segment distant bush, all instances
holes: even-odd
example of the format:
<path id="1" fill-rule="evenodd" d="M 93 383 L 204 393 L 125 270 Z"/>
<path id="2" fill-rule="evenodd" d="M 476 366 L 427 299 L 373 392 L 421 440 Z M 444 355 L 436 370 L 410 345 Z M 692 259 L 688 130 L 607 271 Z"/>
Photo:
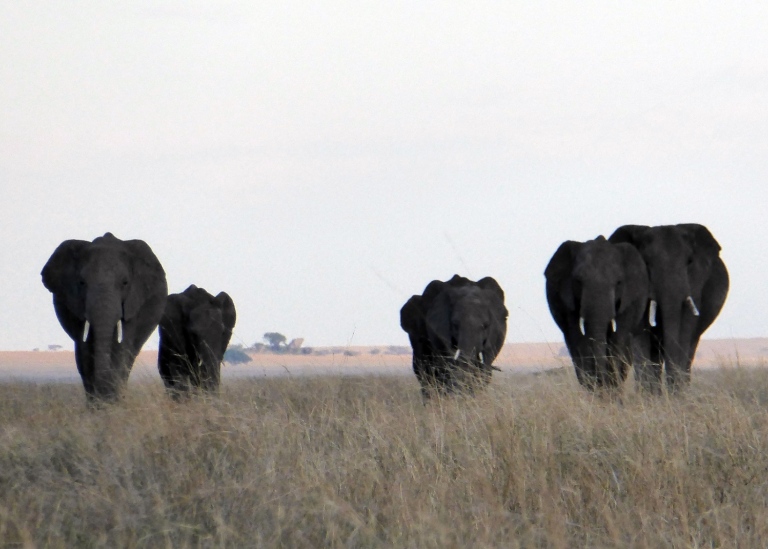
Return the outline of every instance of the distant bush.
<path id="1" fill-rule="evenodd" d="M 374 348 L 370 350 L 370 354 L 372 355 L 376 355 L 380 353 L 381 352 L 379 348 Z"/>
<path id="2" fill-rule="evenodd" d="M 232 364 L 239 364 L 251 362 L 251 358 L 243 349 L 242 345 L 235 345 L 229 347 L 225 352 L 223 358 L 225 362 Z"/>
<path id="3" fill-rule="evenodd" d="M 387 349 L 386 354 L 395 355 L 404 355 L 411 354 L 411 348 L 407 346 L 388 346 Z"/>

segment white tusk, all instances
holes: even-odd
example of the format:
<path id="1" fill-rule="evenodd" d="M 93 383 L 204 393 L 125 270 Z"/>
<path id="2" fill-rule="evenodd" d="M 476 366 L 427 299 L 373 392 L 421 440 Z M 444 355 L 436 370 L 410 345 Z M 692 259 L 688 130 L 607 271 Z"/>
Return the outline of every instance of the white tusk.
<path id="1" fill-rule="evenodd" d="M 649 322 L 650 326 L 655 327 L 657 323 L 656 324 L 657 303 L 655 300 L 651 300 L 650 304 L 649 315 Z"/>
<path id="2" fill-rule="evenodd" d="M 687 303 L 690 308 L 693 315 L 698 317 L 700 315 L 699 311 L 696 306 L 692 297 L 688 296 L 686 300 Z"/>
<path id="3" fill-rule="evenodd" d="M 202 357 L 199 357 L 198 362 L 198 367 L 202 366 L 203 362 L 203 361 Z"/>
<path id="4" fill-rule="evenodd" d="M 118 343 L 122 343 L 123 339 L 123 331 L 122 320 L 119 320 L 117 324 L 117 341 Z"/>
<path id="5" fill-rule="evenodd" d="M 455 360 L 457 360 L 459 358 L 460 354 L 460 349 L 457 349 L 453 358 Z"/>
<path id="6" fill-rule="evenodd" d="M 478 356 L 481 363 L 484 364 L 484 356 L 482 352 L 480 352 Z"/>
<path id="7" fill-rule="evenodd" d="M 585 330 L 585 321 L 583 317 L 580 317 L 579 323 L 579 327 L 582 334 L 582 335 L 586 335 Z"/>
<path id="8" fill-rule="evenodd" d="M 613 330 L 614 334 L 617 330 L 617 324 L 615 318 L 611 321 L 612 332 Z"/>
<path id="9" fill-rule="evenodd" d="M 89 333 L 90 328 L 90 324 L 88 320 L 86 320 L 85 323 L 82 338 L 83 343 L 87 340 Z"/>

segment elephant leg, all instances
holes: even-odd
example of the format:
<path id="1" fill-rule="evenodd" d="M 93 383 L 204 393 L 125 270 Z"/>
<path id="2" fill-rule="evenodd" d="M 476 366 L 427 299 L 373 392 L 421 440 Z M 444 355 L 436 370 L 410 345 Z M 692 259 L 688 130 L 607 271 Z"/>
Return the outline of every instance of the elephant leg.
<path id="1" fill-rule="evenodd" d="M 644 332 L 633 337 L 633 364 L 637 382 L 642 389 L 653 394 L 661 394 L 662 378 L 662 363 L 660 350 L 654 336 L 648 332 Z"/>
<path id="2" fill-rule="evenodd" d="M 78 343 L 75 350 L 75 356 L 77 368 L 81 378 L 87 397 L 89 400 L 94 396 L 95 392 L 94 381 L 93 362 L 89 355 L 89 353 Z"/>
<path id="3" fill-rule="evenodd" d="M 690 383 L 690 372 L 685 365 L 669 364 L 665 364 L 666 382 L 668 392 L 674 394 L 678 393 Z"/>

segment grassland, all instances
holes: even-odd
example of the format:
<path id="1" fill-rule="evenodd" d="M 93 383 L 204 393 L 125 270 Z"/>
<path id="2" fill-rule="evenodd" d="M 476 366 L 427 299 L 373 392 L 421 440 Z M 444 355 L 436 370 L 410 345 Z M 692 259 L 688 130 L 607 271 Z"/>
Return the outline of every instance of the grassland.
<path id="1" fill-rule="evenodd" d="M 169 401 L 157 383 L 133 383 L 123 403 L 100 410 L 86 410 L 82 388 L 72 384 L 0 384 L 0 539 L 5 546 L 50 547 L 765 547 L 768 542 L 768 369 L 732 367 L 695 373 L 692 388 L 679 398 L 652 397 L 636 393 L 630 386 L 620 400 L 596 397 L 578 388 L 570 369 L 539 375 L 497 375 L 487 391 L 473 398 L 450 398 L 423 404 L 415 378 L 402 376 L 277 378 L 226 382 L 219 398 L 196 398 L 180 404 Z"/>

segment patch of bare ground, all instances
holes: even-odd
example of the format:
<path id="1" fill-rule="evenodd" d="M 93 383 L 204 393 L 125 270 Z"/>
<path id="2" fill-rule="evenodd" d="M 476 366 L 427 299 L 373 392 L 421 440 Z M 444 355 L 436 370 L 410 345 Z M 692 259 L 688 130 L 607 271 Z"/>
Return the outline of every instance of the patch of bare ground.
<path id="1" fill-rule="evenodd" d="M 475 397 L 438 399 L 423 405 L 415 378 L 404 376 L 327 376 L 242 380 L 224 385 L 219 398 L 196 398 L 181 404 L 169 400 L 158 383 L 132 383 L 122 403 L 88 411 L 79 384 L 0 383 L 0 537 L 6 545 L 33 547 L 471 547 L 763 547 L 768 536 L 768 372 L 762 368 L 707 369 L 697 374 L 689 390 L 675 399 L 637 394 L 630 383 L 621 398 L 598 397 L 577 387 L 571 368 L 545 375 L 495 376 L 490 388 Z"/>
<path id="2" fill-rule="evenodd" d="M 410 348 L 386 346 L 316 347 L 311 354 L 250 353 L 251 362 L 244 364 L 225 364 L 222 370 L 222 378 L 267 377 L 318 375 L 412 375 Z M 39 352 L 0 351 L 0 380 L 18 379 L 65 380 L 79 382 L 73 351 Z M 768 338 L 705 340 L 700 344 L 694 365 L 694 375 L 697 369 L 724 366 L 745 366 L 766 365 L 768 361 Z M 551 343 L 507 343 L 493 364 L 506 373 L 525 373 L 563 367 L 571 367 L 571 362 L 561 342 Z M 131 376 L 131 383 L 154 379 L 159 382 L 157 370 L 157 351 L 141 351 L 136 361 Z"/>

